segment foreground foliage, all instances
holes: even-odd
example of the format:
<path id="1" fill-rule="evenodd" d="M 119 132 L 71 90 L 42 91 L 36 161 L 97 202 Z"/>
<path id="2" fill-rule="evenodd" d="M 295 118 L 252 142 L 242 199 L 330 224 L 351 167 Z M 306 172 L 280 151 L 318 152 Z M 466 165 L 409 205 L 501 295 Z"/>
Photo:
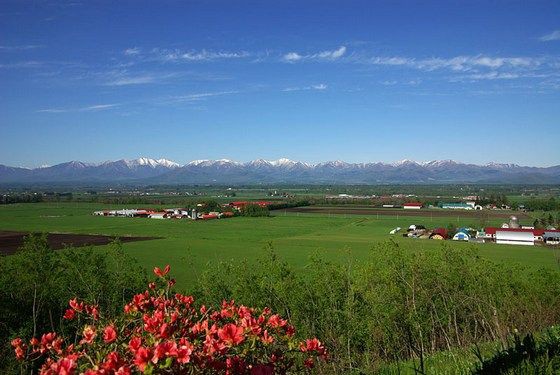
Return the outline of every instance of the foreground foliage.
<path id="1" fill-rule="evenodd" d="M 83 373 L 87 375 L 145 373 L 182 373 L 186 374 L 213 373 L 238 374 L 281 374 L 313 367 L 316 360 L 328 356 L 324 347 L 316 338 L 298 342 L 294 339 L 295 329 L 286 321 L 266 308 L 258 310 L 224 301 L 219 310 L 214 311 L 204 306 L 195 309 L 193 297 L 171 292 L 174 281 L 167 276 L 171 267 L 167 266 L 162 270 L 156 267 L 153 271 L 159 278 L 150 284 L 148 290 L 133 297 L 132 301 L 124 306 L 124 315 L 114 319 L 105 319 L 100 316 L 97 306 L 71 300 L 64 316 L 67 320 L 78 320 L 79 326 L 86 322 L 82 331 L 73 342 L 51 332 L 42 335 L 41 339 L 32 338 L 28 344 L 20 338 L 13 339 L 11 343 L 19 360 L 24 361 L 26 371 L 40 364 L 40 373 L 45 375 Z"/>
<path id="2" fill-rule="evenodd" d="M 0 373 L 12 373 L 17 371 L 11 352 L 10 339 L 16 336 L 26 337 L 39 336 L 49 331 L 56 331 L 69 335 L 75 334 L 75 327 L 67 324 L 61 319 L 69 299 L 78 296 L 83 300 L 98 307 L 98 311 L 105 315 L 113 315 L 119 312 L 119 306 L 141 290 L 146 282 L 145 271 L 132 259 L 123 252 L 119 243 L 115 242 L 107 251 L 91 248 L 67 249 L 55 251 L 49 248 L 46 236 L 34 235 L 26 238 L 23 248 L 12 256 L 0 257 Z"/>
<path id="3" fill-rule="evenodd" d="M 374 247 L 368 261 L 355 264 L 349 261 L 344 267 L 314 257 L 303 272 L 297 271 L 271 253 L 258 267 L 249 267 L 244 263 L 223 262 L 218 270 L 206 273 L 200 280 L 196 293 L 204 301 L 209 303 L 232 298 L 252 306 L 268 306 L 286 316 L 308 336 L 322 337 L 333 355 L 329 367 L 335 372 L 375 373 L 389 362 L 415 360 L 420 372 L 425 371 L 423 361 L 426 356 L 443 350 L 447 351 L 459 348 L 467 349 L 481 342 L 505 342 L 514 329 L 524 332 L 535 332 L 556 324 L 560 319 L 560 271 L 542 269 L 537 271 L 516 266 L 493 263 L 478 256 L 476 250 L 465 247 L 453 248 L 446 244 L 439 249 L 411 253 L 403 250 L 395 243 L 387 243 Z"/>
<path id="4" fill-rule="evenodd" d="M 487 358 L 477 351 L 477 355 L 480 361 L 480 363 L 474 371 L 473 375 L 512 374 L 556 374 L 560 373 L 560 327 L 551 327 L 542 334 L 536 337 L 532 334 L 527 334 L 523 338 L 515 332 L 512 342 L 506 347 Z"/>

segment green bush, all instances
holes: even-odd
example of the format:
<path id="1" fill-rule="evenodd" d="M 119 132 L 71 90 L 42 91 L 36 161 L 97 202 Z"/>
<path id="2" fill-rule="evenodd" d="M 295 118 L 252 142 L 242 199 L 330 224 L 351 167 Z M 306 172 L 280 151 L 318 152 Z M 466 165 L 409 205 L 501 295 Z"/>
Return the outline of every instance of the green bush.
<path id="1" fill-rule="evenodd" d="M 242 207 L 241 212 L 240 212 L 242 216 L 251 217 L 265 217 L 270 216 L 270 213 L 268 208 L 255 204 L 247 204 Z"/>
<path id="2" fill-rule="evenodd" d="M 0 258 L 0 372 L 9 373 L 14 371 L 15 362 L 9 342 L 15 336 L 36 337 L 47 331 L 71 332 L 74 327 L 63 324 L 61 317 L 68 305 L 68 301 L 77 296 L 90 303 L 99 305 L 100 310 L 109 315 L 120 315 L 123 304 L 144 287 L 146 278 L 144 270 L 122 252 L 120 244 L 115 241 L 108 251 L 90 248 L 75 249 L 71 248 L 57 251 L 50 249 L 45 236 L 32 235 L 26 238 L 23 248 L 13 255 Z"/>
<path id="3" fill-rule="evenodd" d="M 217 303 L 223 299 L 234 299 L 240 303 L 253 306 L 269 306 L 290 319 L 304 336 L 320 336 L 332 352 L 331 371 L 342 373 L 351 371 L 372 372 L 388 362 L 422 358 L 432 353 L 455 348 L 468 348 L 477 343 L 492 341 L 504 341 L 515 327 L 523 332 L 536 331 L 555 324 L 560 318 L 560 272 L 544 270 L 533 271 L 491 262 L 479 257 L 475 250 L 462 248 L 458 250 L 445 245 L 437 250 L 414 253 L 402 250 L 396 243 L 386 243 L 373 248 L 369 260 L 358 264 L 348 263 L 343 266 L 329 263 L 317 257 L 311 259 L 304 272 L 297 271 L 277 258 L 273 252 L 256 267 L 241 263 L 224 262 L 216 269 L 206 272 L 200 280 L 195 293 L 206 303 Z"/>

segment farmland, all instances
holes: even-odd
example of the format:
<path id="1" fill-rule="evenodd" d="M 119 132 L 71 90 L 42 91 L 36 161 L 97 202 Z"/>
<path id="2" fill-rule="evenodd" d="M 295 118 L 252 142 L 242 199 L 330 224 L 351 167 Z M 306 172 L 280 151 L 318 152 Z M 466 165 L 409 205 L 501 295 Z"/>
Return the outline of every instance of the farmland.
<path id="1" fill-rule="evenodd" d="M 445 217 L 430 216 L 402 217 L 379 215 L 341 214 L 329 213 L 319 214 L 277 211 L 270 218 L 250 218 L 242 217 L 204 222 L 187 220 L 169 221 L 142 219 L 97 217 L 90 215 L 94 210 L 105 208 L 123 208 L 123 206 L 103 206 L 93 203 L 42 203 L 38 204 L 14 204 L 0 207 L 0 230 L 88 234 L 96 234 L 120 237 L 127 236 L 161 237 L 161 239 L 125 243 L 122 248 L 139 261 L 146 269 L 168 263 L 172 265 L 179 287 L 186 288 L 212 265 L 222 261 L 242 261 L 255 262 L 266 253 L 266 248 L 272 247 L 281 258 L 298 269 L 303 269 L 311 255 L 317 255 L 323 259 L 335 262 L 344 262 L 350 259 L 359 261 L 365 259 L 375 244 L 392 239 L 407 251 L 420 252 L 441 247 L 441 243 L 436 241 L 408 239 L 397 236 L 390 237 L 387 233 L 394 227 L 422 223 L 429 227 L 444 226 L 451 222 L 455 224 L 479 226 L 479 219 L 475 216 L 469 218 Z M 542 267 L 551 268 L 558 267 L 554 250 L 537 247 L 528 248 L 509 245 L 453 243 L 458 247 L 475 247 L 483 257 L 500 262 L 517 263 L 536 268 Z M 499 224 L 505 219 L 499 218 L 486 218 L 488 224 Z M 95 249 L 104 250 L 107 246 L 100 246 Z"/>

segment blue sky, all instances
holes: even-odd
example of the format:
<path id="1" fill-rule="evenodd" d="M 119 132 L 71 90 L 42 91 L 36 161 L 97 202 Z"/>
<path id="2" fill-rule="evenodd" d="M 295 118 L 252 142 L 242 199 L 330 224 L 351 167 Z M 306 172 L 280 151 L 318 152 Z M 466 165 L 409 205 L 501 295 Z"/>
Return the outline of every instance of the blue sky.
<path id="1" fill-rule="evenodd" d="M 119 1 L 3 1 L 0 7 L 0 164 L 30 167 L 73 160 L 94 162 L 143 156 L 165 157 L 183 164 L 194 159 L 228 158 L 239 161 L 285 157 L 310 162 L 340 159 L 351 162 L 450 159 L 472 163 L 507 162 L 539 166 L 560 165 L 560 2 L 556 1 L 358 1 Z"/>

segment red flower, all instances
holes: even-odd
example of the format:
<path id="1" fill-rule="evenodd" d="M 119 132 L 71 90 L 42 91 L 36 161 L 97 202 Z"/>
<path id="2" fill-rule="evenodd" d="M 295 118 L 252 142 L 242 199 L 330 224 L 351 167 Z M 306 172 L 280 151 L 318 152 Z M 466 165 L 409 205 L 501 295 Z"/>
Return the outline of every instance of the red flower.
<path id="1" fill-rule="evenodd" d="M 274 337 L 273 337 L 269 335 L 267 330 L 266 329 L 263 333 L 262 338 L 261 337 L 262 342 L 266 344 L 270 344 L 270 343 L 274 342 Z"/>
<path id="2" fill-rule="evenodd" d="M 315 352 L 319 355 L 324 356 L 326 356 L 326 352 L 325 348 L 321 342 L 316 338 L 312 338 L 314 339 L 308 339 L 300 344 L 300 350 L 303 352 Z"/>
<path id="3" fill-rule="evenodd" d="M 269 318 L 268 323 L 268 325 L 273 328 L 275 328 L 284 327 L 287 323 L 287 321 L 283 319 L 278 315 L 273 315 Z"/>
<path id="4" fill-rule="evenodd" d="M 96 333 L 95 327 L 89 325 L 84 328 L 83 333 L 83 338 L 80 343 L 82 344 L 87 343 L 87 344 L 91 344 L 95 338 L 97 334 Z"/>
<path id="5" fill-rule="evenodd" d="M 66 358 L 62 358 L 56 362 L 47 362 L 40 373 L 44 374 L 68 375 L 73 375 L 77 367 L 76 358 L 67 357 Z M 45 369 L 46 365 L 48 367 Z"/>
<path id="6" fill-rule="evenodd" d="M 20 338 L 16 338 L 11 341 L 12 348 L 13 346 L 14 348 L 15 354 L 17 359 L 22 361 L 25 357 L 27 346 L 22 342 L 24 341 Z"/>
<path id="7" fill-rule="evenodd" d="M 178 355 L 177 349 L 177 345 L 175 342 L 171 341 L 166 341 L 158 344 L 156 347 L 152 361 L 156 364 L 160 358 L 174 357 Z"/>
<path id="8" fill-rule="evenodd" d="M 160 277 L 164 277 L 170 270 L 170 265 L 166 265 L 163 271 L 158 267 L 155 267 L 153 271 L 156 276 Z"/>
<path id="9" fill-rule="evenodd" d="M 43 353 L 53 348 L 53 344 L 56 338 L 56 333 L 50 332 L 52 333 L 47 333 L 42 335 L 40 344 L 41 346 L 40 352 Z"/>
<path id="10" fill-rule="evenodd" d="M 73 309 L 67 309 L 63 317 L 65 319 L 69 320 L 73 320 L 75 316 L 75 310 Z"/>
<path id="11" fill-rule="evenodd" d="M 75 298 L 69 301 L 69 303 L 70 307 L 75 310 L 79 312 L 81 312 L 83 309 L 83 302 L 79 303 L 78 303 L 76 298 Z"/>
<path id="12" fill-rule="evenodd" d="M 103 339 L 105 342 L 106 343 L 110 343 L 115 341 L 117 337 L 117 333 L 113 326 L 112 325 L 108 325 L 110 326 L 105 327 L 103 335 Z"/>
<path id="13" fill-rule="evenodd" d="M 194 346 L 190 343 L 184 338 L 181 338 L 179 342 L 179 346 L 177 352 L 177 361 L 180 363 L 186 363 L 190 362 L 190 355 L 192 354 Z"/>
<path id="14" fill-rule="evenodd" d="M 134 354 L 136 353 L 141 346 L 142 342 L 141 338 L 139 337 L 134 337 L 130 340 L 128 348 Z"/>
<path id="15" fill-rule="evenodd" d="M 244 336 L 243 331 L 244 331 L 242 327 L 239 327 L 232 323 L 229 323 L 222 328 L 218 330 L 218 335 L 220 339 L 230 346 L 237 345 L 244 341 Z"/>
<path id="16" fill-rule="evenodd" d="M 139 347 L 135 354 L 134 363 L 137 367 L 138 367 L 140 371 L 144 372 L 146 366 L 151 359 L 151 355 L 150 350 L 144 347 Z"/>

